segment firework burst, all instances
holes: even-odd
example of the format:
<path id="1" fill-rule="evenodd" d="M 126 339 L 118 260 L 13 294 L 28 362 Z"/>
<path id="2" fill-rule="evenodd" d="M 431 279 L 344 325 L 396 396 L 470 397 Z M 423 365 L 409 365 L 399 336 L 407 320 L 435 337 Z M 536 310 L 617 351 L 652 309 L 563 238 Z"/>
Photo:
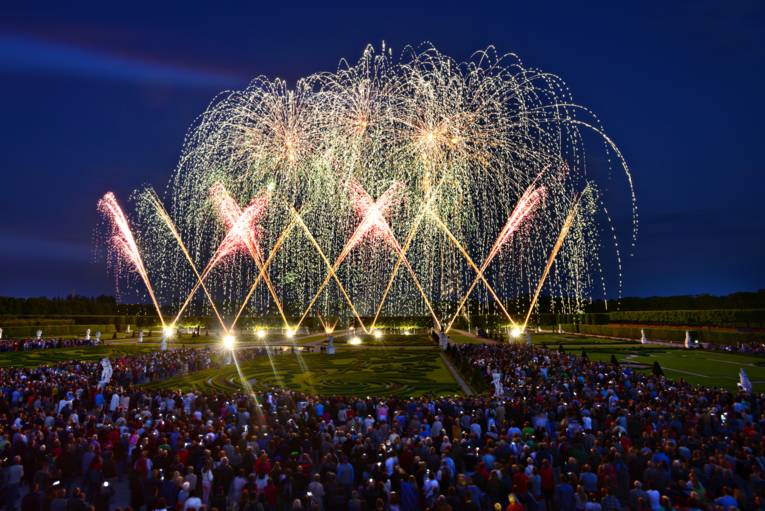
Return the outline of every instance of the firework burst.
<path id="1" fill-rule="evenodd" d="M 188 302 L 189 289 L 200 286 L 196 267 L 206 268 L 208 292 L 227 310 L 266 315 L 285 304 L 285 316 L 304 317 L 313 310 L 326 316 L 347 317 L 350 302 L 361 316 L 430 315 L 454 318 L 469 299 L 485 304 L 492 297 L 517 318 L 525 318 L 540 293 L 550 294 L 555 311 L 574 312 L 605 289 L 603 246 L 613 248 L 619 283 L 622 269 L 616 242 L 602 243 L 602 225 L 609 226 L 604 198 L 598 191 L 598 170 L 587 161 L 601 161 L 623 170 L 633 220 L 632 243 L 638 224 L 629 166 L 593 114 L 575 102 L 559 77 L 525 66 L 515 55 L 500 55 L 491 47 L 460 63 L 429 46 L 405 49 L 397 59 L 385 45 L 379 52 L 369 46 L 356 63 L 343 61 L 336 72 L 310 75 L 289 88 L 284 81 L 258 77 L 245 90 L 222 93 L 191 128 L 165 197 L 169 213 L 158 222 L 156 197 L 147 190 L 136 195 L 146 264 L 167 306 Z M 123 253 L 137 254 L 126 239 L 113 245 Z M 177 228 L 173 236 L 167 234 L 170 217 Z M 186 242 L 181 253 L 177 236 Z"/>

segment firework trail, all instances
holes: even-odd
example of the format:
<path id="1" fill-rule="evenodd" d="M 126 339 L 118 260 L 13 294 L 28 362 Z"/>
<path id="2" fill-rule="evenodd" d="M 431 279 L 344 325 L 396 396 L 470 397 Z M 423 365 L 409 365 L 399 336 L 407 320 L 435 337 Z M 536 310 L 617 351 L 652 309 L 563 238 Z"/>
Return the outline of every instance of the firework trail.
<path id="1" fill-rule="evenodd" d="M 447 328 L 449 331 L 465 303 L 473 291 L 479 280 L 483 279 L 483 275 L 489 265 L 503 247 L 524 222 L 529 220 L 534 211 L 543 199 L 545 195 L 545 188 L 542 186 L 536 187 L 536 180 L 524 193 L 519 200 L 499 234 L 484 262 L 478 270 L 475 278 L 461 300 L 455 313 Z M 501 303 L 498 298 L 497 301 Z"/>
<path id="2" fill-rule="evenodd" d="M 110 246 L 118 254 L 119 260 L 126 264 L 140 276 L 152 301 L 164 329 L 165 325 L 160 306 L 157 300 L 141 255 L 127 219 L 123 211 L 112 192 L 108 192 L 98 201 L 97 208 L 110 224 L 111 228 Z"/>

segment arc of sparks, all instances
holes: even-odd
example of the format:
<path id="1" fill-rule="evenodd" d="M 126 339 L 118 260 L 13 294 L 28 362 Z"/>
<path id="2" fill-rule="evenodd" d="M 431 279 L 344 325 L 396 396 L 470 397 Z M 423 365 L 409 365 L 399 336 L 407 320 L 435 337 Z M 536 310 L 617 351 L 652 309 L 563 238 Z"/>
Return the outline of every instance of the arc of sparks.
<path id="1" fill-rule="evenodd" d="M 204 283 L 196 265 L 180 235 L 175 224 L 170 217 L 154 190 L 147 191 L 147 199 L 173 236 L 195 275 L 199 284 L 202 288 L 219 322 L 225 333 L 229 331 L 208 289 Z M 173 324 L 179 319 L 175 318 Z"/>
<path id="2" fill-rule="evenodd" d="M 299 328 L 307 315 L 320 295 L 324 287 L 331 277 L 334 279 L 348 304 L 353 314 L 365 332 L 368 333 L 368 331 L 349 296 L 336 273 L 336 268 L 329 260 L 302 219 L 299 213 L 293 209 L 293 215 L 297 222 L 303 229 L 306 235 L 313 245 L 328 268 L 328 273 L 325 280 L 314 295 L 302 315 L 295 328 Z"/>
<path id="3" fill-rule="evenodd" d="M 177 322 L 187 307 L 198 290 L 203 284 L 210 272 L 229 255 L 242 248 L 243 242 L 241 238 L 248 235 L 244 232 L 250 228 L 249 221 L 256 222 L 260 218 L 253 218 L 260 208 L 256 208 L 254 207 L 246 209 L 248 215 L 239 214 L 235 223 L 229 228 L 224 237 L 211 258 L 208 262 L 194 286 L 179 309 L 174 319 L 173 323 Z M 215 185 L 211 190 L 212 197 L 217 201 Z M 237 209 L 239 205 L 235 205 Z M 234 210 L 233 214 L 237 214 Z"/>
<path id="4" fill-rule="evenodd" d="M 509 240 L 517 230 L 533 213 L 536 208 L 541 202 L 546 194 L 546 190 L 544 186 L 536 187 L 536 179 L 526 190 L 522 195 L 496 239 L 489 253 L 478 271 L 476 276 L 461 300 L 454 315 L 448 325 L 446 331 L 449 331 L 464 305 L 480 280 L 486 281 L 483 276 L 486 269 L 501 249 Z"/>
<path id="5" fill-rule="evenodd" d="M 243 211 L 221 183 L 216 183 L 210 190 L 212 197 L 218 208 L 220 214 L 229 229 L 199 278 L 176 315 L 175 321 L 178 320 L 199 288 L 212 270 L 229 255 L 241 250 L 246 250 L 255 261 L 259 271 L 256 283 L 263 277 L 267 285 L 285 325 L 289 329 L 289 324 L 285 315 L 280 301 L 270 280 L 263 270 L 262 252 L 259 246 L 259 238 L 258 223 L 265 211 L 269 196 L 265 193 L 255 197 Z M 254 285 L 242 306 L 246 305 L 254 289 Z"/>
<path id="6" fill-rule="evenodd" d="M 395 254 L 400 257 L 407 270 L 411 276 L 417 289 L 434 320 L 435 323 L 440 330 L 441 325 L 434 311 L 431 303 L 410 263 L 405 256 L 401 257 L 402 252 L 402 248 L 395 236 L 395 235 L 379 204 L 382 199 L 396 184 L 395 182 L 377 201 L 373 200 L 362 186 L 355 180 L 351 185 L 351 191 L 355 209 L 359 215 L 363 215 L 364 218 L 372 217 L 372 222 L 371 233 L 382 237 L 392 248 Z"/>
<path id="7" fill-rule="evenodd" d="M 229 234 L 232 234 L 232 251 L 242 248 L 242 243 L 256 264 L 281 316 L 286 328 L 291 328 L 272 282 L 267 272 L 263 271 L 263 256 L 259 243 L 259 231 L 258 222 L 265 212 L 268 203 L 269 195 L 263 194 L 254 198 L 249 205 L 243 211 L 221 183 L 216 183 L 211 190 L 212 195 L 219 208 L 220 215 L 229 228 Z"/>
<path id="8" fill-rule="evenodd" d="M 228 330 L 233 330 L 240 317 L 253 294 L 258 284 L 270 266 L 278 251 L 283 243 L 287 238 L 297 223 L 293 214 L 293 217 L 289 223 L 278 237 L 258 274 L 253 282 L 230 326 Z"/>
<path id="9" fill-rule="evenodd" d="M 325 332 L 325 333 L 329 334 L 333 332 L 334 332 L 335 329 L 338 322 L 339 322 L 339 318 L 334 321 L 331 325 L 326 321 L 324 319 L 318 311 L 317 312 L 317 316 Z"/>
<path id="10" fill-rule="evenodd" d="M 399 269 L 419 228 L 419 226 L 425 216 L 430 209 L 446 176 L 442 176 L 436 186 L 428 188 L 427 197 L 420 209 L 407 236 L 395 263 L 390 277 L 377 308 L 375 314 L 372 324 L 370 328 L 373 329 L 378 319 Z"/>
<path id="11" fill-rule="evenodd" d="M 97 202 L 97 208 L 110 222 L 112 231 L 111 242 L 113 248 L 138 274 L 144 282 L 148 293 L 156 310 L 161 323 L 164 329 L 166 324 L 142 258 L 128 221 L 113 192 L 108 192 Z"/>
<path id="12" fill-rule="evenodd" d="M 562 246 L 565 239 L 576 216 L 581 199 L 590 187 L 585 187 L 585 189 L 575 198 L 551 252 L 543 272 L 538 283 L 533 297 L 523 323 L 521 331 L 525 331 L 532 312 L 536 302 L 554 261 Z"/>
<path id="13" fill-rule="evenodd" d="M 352 308 L 355 315 L 365 331 L 367 330 L 348 297 L 336 274 L 339 267 L 352 250 L 367 237 L 382 238 L 393 250 L 395 254 L 400 257 L 402 249 L 385 216 L 392 206 L 399 200 L 404 188 L 403 184 L 396 181 L 376 200 L 372 199 L 363 187 L 355 180 L 350 183 L 349 192 L 354 209 L 361 220 L 333 265 L 329 266 L 327 275 L 306 308 L 298 325 L 302 322 L 331 278 L 334 278 Z M 440 323 L 424 290 L 416 274 L 407 259 L 403 257 L 403 262 L 412 277 L 417 288 L 436 324 L 440 327 Z M 320 248 L 315 244 L 316 248 L 324 258 Z"/>
<path id="14" fill-rule="evenodd" d="M 431 211 L 432 216 L 436 223 L 445 233 L 450 240 L 457 248 L 482 282 L 489 292 L 509 322 L 514 323 L 512 318 L 493 288 L 486 279 L 483 273 L 470 256 L 467 251 L 443 221 L 435 212 Z M 448 332 L 452 325 L 453 321 L 451 321 L 445 332 Z"/>

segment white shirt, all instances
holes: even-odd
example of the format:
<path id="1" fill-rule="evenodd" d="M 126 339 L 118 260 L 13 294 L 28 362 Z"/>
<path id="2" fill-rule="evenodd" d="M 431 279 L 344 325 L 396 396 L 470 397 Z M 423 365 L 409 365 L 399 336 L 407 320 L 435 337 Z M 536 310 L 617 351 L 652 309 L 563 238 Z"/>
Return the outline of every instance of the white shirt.
<path id="1" fill-rule="evenodd" d="M 120 396 L 116 393 L 114 393 L 111 398 L 110 405 L 110 411 L 114 412 L 120 405 Z"/>
<path id="2" fill-rule="evenodd" d="M 439 489 L 439 482 L 435 479 L 426 479 L 424 483 L 424 489 L 425 497 L 428 498 L 434 496 L 438 493 Z"/>
<path id="3" fill-rule="evenodd" d="M 184 503 L 183 511 L 187 511 L 192 508 L 197 510 L 201 510 L 202 506 L 202 500 L 198 497 L 188 497 Z"/>

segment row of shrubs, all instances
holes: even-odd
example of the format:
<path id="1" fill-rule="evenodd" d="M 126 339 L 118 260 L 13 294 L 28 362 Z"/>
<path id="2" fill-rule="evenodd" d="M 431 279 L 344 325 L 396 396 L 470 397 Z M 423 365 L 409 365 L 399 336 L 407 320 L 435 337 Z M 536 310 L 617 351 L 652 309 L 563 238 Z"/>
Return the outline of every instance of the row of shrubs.
<path id="1" fill-rule="evenodd" d="M 734 345 L 740 343 L 765 342 L 765 334 L 749 332 L 728 332 L 703 329 L 705 330 L 690 330 L 691 338 L 703 343 Z M 641 339 L 641 326 L 611 325 L 562 324 L 563 331 L 632 339 Z M 665 328 L 643 327 L 648 340 L 653 340 L 683 343 L 685 337 L 685 331 L 681 329 L 671 329 Z"/>
<path id="2" fill-rule="evenodd" d="M 80 315 L 58 316 L 27 316 L 5 315 L 0 317 L 0 327 L 25 326 L 68 325 L 75 325 L 112 324 L 120 332 L 124 331 L 128 324 L 131 328 L 153 326 L 159 322 L 157 318 L 152 316 L 128 315 Z"/>
<path id="3" fill-rule="evenodd" d="M 102 336 L 113 334 L 117 330 L 114 324 L 88 324 L 84 325 L 74 324 L 64 324 L 62 325 L 44 325 L 34 326 L 30 325 L 24 326 L 2 326 L 3 330 L 3 338 L 31 338 L 35 336 L 38 329 L 42 330 L 43 337 L 48 338 L 60 336 L 72 336 L 76 335 L 84 337 L 87 329 L 91 329 L 91 335 L 95 336 L 96 331 L 101 331 Z"/>
<path id="4" fill-rule="evenodd" d="M 741 327 L 765 327 L 765 310 L 760 309 L 744 310 L 724 310 L 677 310 L 655 311 L 622 311 L 608 313 L 610 322 L 648 323 L 661 324 L 730 326 Z"/>
<path id="5" fill-rule="evenodd" d="M 642 311 L 619 311 L 596 313 L 587 313 L 578 315 L 542 313 L 537 318 L 541 324 L 577 323 L 593 325 L 598 325 L 614 323 L 627 323 L 661 325 L 713 326 L 740 328 L 765 328 L 765 309 L 718 309 L 714 310 L 664 310 Z"/>
<path id="6" fill-rule="evenodd" d="M 36 326 L 59 325 L 64 325 L 75 324 L 75 319 L 55 318 L 8 318 L 4 317 L 0 319 L 0 326 L 7 327 Z"/>

